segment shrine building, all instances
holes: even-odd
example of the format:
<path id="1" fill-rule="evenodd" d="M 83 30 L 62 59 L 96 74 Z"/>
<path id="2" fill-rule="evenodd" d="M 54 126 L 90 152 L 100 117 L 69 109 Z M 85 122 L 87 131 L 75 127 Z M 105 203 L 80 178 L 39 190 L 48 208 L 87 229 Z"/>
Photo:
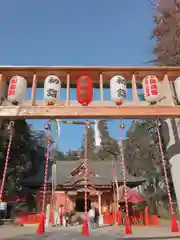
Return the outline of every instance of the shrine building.
<path id="1" fill-rule="evenodd" d="M 76 211 L 80 212 L 84 212 L 84 179 L 85 169 L 84 162 L 80 160 L 76 161 L 56 161 L 55 165 L 51 161 L 49 164 L 48 174 L 47 189 L 47 194 L 46 203 L 51 203 L 52 195 L 52 189 L 55 185 L 54 198 L 56 209 L 63 205 L 65 209 L 69 211 L 75 208 Z M 96 204 L 98 206 L 100 213 L 106 210 L 111 211 L 113 206 L 113 202 L 115 202 L 115 188 L 115 178 L 119 186 L 123 185 L 123 180 L 121 166 L 121 161 L 115 161 L 113 162 L 109 161 L 88 161 L 88 209 L 92 204 Z M 41 206 L 42 194 L 44 178 L 44 163 L 36 175 L 24 180 L 23 185 L 32 189 L 35 189 L 36 193 L 36 205 L 37 211 L 41 211 Z M 141 178 L 132 176 L 126 172 L 127 181 L 127 185 L 130 189 L 138 186 L 142 184 L 145 180 Z M 52 182 L 52 175 L 56 176 L 55 181 Z"/>

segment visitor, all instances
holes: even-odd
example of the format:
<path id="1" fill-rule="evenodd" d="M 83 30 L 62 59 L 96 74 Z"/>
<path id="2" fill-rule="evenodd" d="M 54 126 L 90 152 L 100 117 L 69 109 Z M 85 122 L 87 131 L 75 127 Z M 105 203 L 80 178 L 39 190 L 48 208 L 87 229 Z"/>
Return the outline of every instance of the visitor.
<path id="1" fill-rule="evenodd" d="M 94 207 L 91 207 L 88 213 L 88 217 L 91 229 L 92 228 L 94 228 L 95 212 L 95 211 Z"/>
<path id="2" fill-rule="evenodd" d="M 125 225 L 126 217 L 126 210 L 124 206 L 122 209 L 122 224 Z"/>
<path id="3" fill-rule="evenodd" d="M 68 227 L 69 219 L 69 214 L 67 210 L 65 213 L 65 226 Z"/>
<path id="4" fill-rule="evenodd" d="M 59 214 L 57 210 L 55 209 L 53 210 L 54 216 L 53 220 L 54 219 L 52 226 L 54 227 L 57 227 L 58 226 L 59 218 Z"/>
<path id="5" fill-rule="evenodd" d="M 64 210 L 64 206 L 65 205 L 61 204 L 59 210 L 60 220 L 60 224 L 58 225 L 63 226 L 63 220 Z"/>
<path id="6" fill-rule="evenodd" d="M 95 210 L 95 214 L 94 221 L 96 229 L 98 226 L 99 228 L 99 209 L 95 207 L 94 210 Z"/>

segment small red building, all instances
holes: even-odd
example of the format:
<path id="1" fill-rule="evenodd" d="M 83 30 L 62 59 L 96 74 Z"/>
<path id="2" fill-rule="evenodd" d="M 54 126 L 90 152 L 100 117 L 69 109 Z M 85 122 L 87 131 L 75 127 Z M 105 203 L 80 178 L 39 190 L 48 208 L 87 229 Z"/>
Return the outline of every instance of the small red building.
<path id="1" fill-rule="evenodd" d="M 75 207 L 76 211 L 83 212 L 84 210 L 84 181 L 85 167 L 83 161 L 79 160 L 77 161 L 58 161 L 55 163 L 50 162 L 49 167 L 48 175 L 47 198 L 46 197 L 47 203 L 51 203 L 52 197 L 53 195 L 54 203 L 57 210 L 62 204 L 64 208 L 69 211 Z M 115 202 L 114 180 L 116 177 L 116 182 L 118 182 L 118 186 L 123 185 L 123 181 L 121 167 L 121 163 L 118 161 L 113 162 L 107 161 L 88 161 L 88 208 L 93 204 L 98 206 L 100 213 L 106 210 L 112 210 L 113 206 L 113 202 Z M 34 176 L 23 181 L 23 185 L 35 189 L 36 193 L 37 211 L 41 211 L 41 196 L 44 178 L 44 166 L 42 166 L 39 172 Z M 127 185 L 129 188 L 133 188 L 141 184 L 145 181 L 144 179 L 132 176 L 127 173 Z M 52 194 L 54 191 L 54 195 Z"/>

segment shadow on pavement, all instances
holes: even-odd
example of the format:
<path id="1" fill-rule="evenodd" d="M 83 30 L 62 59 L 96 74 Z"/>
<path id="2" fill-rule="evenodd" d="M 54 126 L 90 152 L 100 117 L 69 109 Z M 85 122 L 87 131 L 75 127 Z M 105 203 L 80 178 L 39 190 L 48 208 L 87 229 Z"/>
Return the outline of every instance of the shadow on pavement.
<path id="1" fill-rule="evenodd" d="M 163 239 L 161 240 L 165 239 L 163 240 L 168 239 L 168 240 L 175 239 L 180 239 L 180 236 L 172 236 L 158 237 L 135 237 L 131 236 L 133 237 L 125 237 L 122 239 L 136 240 L 158 240 Z"/>
<path id="2" fill-rule="evenodd" d="M 49 239 L 50 234 L 49 233 L 45 233 L 47 234 L 41 235 L 30 234 L 24 235 L 19 235 L 11 237 L 4 238 L 3 240 L 34 240 L 32 239 L 37 240 L 35 239 L 39 240 L 42 240 Z"/>

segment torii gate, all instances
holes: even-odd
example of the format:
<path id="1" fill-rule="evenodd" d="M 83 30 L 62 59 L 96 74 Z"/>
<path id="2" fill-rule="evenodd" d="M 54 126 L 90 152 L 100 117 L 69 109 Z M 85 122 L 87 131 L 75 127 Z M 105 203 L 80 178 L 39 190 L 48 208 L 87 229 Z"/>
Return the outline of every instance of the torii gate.
<path id="1" fill-rule="evenodd" d="M 17 75 L 25 77 L 28 82 L 28 87 L 32 88 L 31 99 L 23 102 L 23 104 L 16 106 L 8 105 L 7 103 L 3 103 L 0 107 L 0 118 L 21 119 L 42 119 L 57 118 L 62 119 L 69 118 L 78 119 L 76 118 L 91 119 L 105 118 L 112 119 L 125 118 L 132 119 L 160 117 L 176 117 L 180 116 L 180 106 L 175 105 L 172 92 L 171 93 L 170 85 L 176 78 L 180 76 L 180 67 L 108 67 L 104 66 L 96 67 L 89 66 L 91 67 L 0 67 L 0 98 L 2 95 L 2 88 L 5 82 L 8 82 L 11 77 Z M 48 106 L 44 104 L 43 100 L 36 100 L 36 88 L 38 87 L 43 88 L 45 78 L 51 74 L 58 76 L 62 82 L 62 88 L 66 88 L 66 100 L 57 102 L 54 106 Z M 122 106 L 118 107 L 110 101 L 105 101 L 104 98 L 103 89 L 109 88 L 109 79 L 115 75 L 121 75 L 128 79 L 127 85 L 132 88 L 132 93 L 133 97 L 132 101 L 126 101 Z M 75 101 L 70 100 L 70 88 L 76 88 L 76 82 L 77 78 L 85 74 L 86 74 L 93 79 L 93 87 L 100 89 L 100 97 L 99 101 L 94 101 L 87 106 L 82 106 Z M 142 78 L 148 75 L 156 75 L 161 82 L 161 95 L 165 97 L 161 102 L 155 105 L 151 106 L 144 102 L 139 100 L 138 95 L 137 88 L 141 88 Z"/>
<path id="2" fill-rule="evenodd" d="M 9 103 L 6 100 L 1 102 L 0 111 L 0 118 L 15 120 L 18 119 L 50 119 L 59 118 L 57 119 L 71 118 L 76 119 L 80 118 L 87 119 L 100 119 L 104 118 L 109 119 L 124 119 L 155 118 L 159 117 L 164 118 L 180 117 L 180 106 L 176 105 L 176 101 L 174 99 L 174 94 L 171 89 L 170 85 L 176 78 L 180 76 L 180 67 L 110 67 L 102 66 L 100 67 L 0 67 L 0 98 L 2 98 L 4 84 L 9 82 L 10 78 L 16 75 L 24 76 L 28 83 L 28 87 L 32 88 L 31 99 L 26 101 L 19 105 L 13 105 Z M 49 75 L 55 75 L 61 79 L 62 83 L 62 88 L 66 89 L 66 101 L 57 101 L 55 105 L 51 106 L 46 105 L 43 100 L 37 101 L 36 98 L 36 87 L 44 88 L 44 79 Z M 93 79 L 93 87 L 100 89 L 100 97 L 99 101 L 94 101 L 87 106 L 83 106 L 77 103 L 77 101 L 71 101 L 70 96 L 70 88 L 76 88 L 76 80 L 81 76 L 86 74 Z M 120 106 L 116 106 L 116 104 L 110 101 L 105 101 L 103 92 L 104 88 L 109 88 L 109 80 L 116 75 L 122 75 L 127 81 L 128 87 L 132 87 L 132 101 L 126 101 Z M 138 96 L 138 88 L 141 88 L 142 84 L 142 79 L 148 75 L 154 75 L 160 80 L 160 94 L 162 97 L 161 101 L 154 105 L 150 105 L 144 101 L 141 101 Z M 179 180 L 179 172 L 176 171 L 172 172 L 174 183 L 177 195 L 180 195 L 180 188 L 178 184 Z M 85 125 L 87 129 L 89 123 L 87 121 Z M 174 168 L 179 169 L 176 162 Z M 87 154 L 85 157 L 87 163 Z M 46 171 L 44 175 L 48 175 Z"/>

